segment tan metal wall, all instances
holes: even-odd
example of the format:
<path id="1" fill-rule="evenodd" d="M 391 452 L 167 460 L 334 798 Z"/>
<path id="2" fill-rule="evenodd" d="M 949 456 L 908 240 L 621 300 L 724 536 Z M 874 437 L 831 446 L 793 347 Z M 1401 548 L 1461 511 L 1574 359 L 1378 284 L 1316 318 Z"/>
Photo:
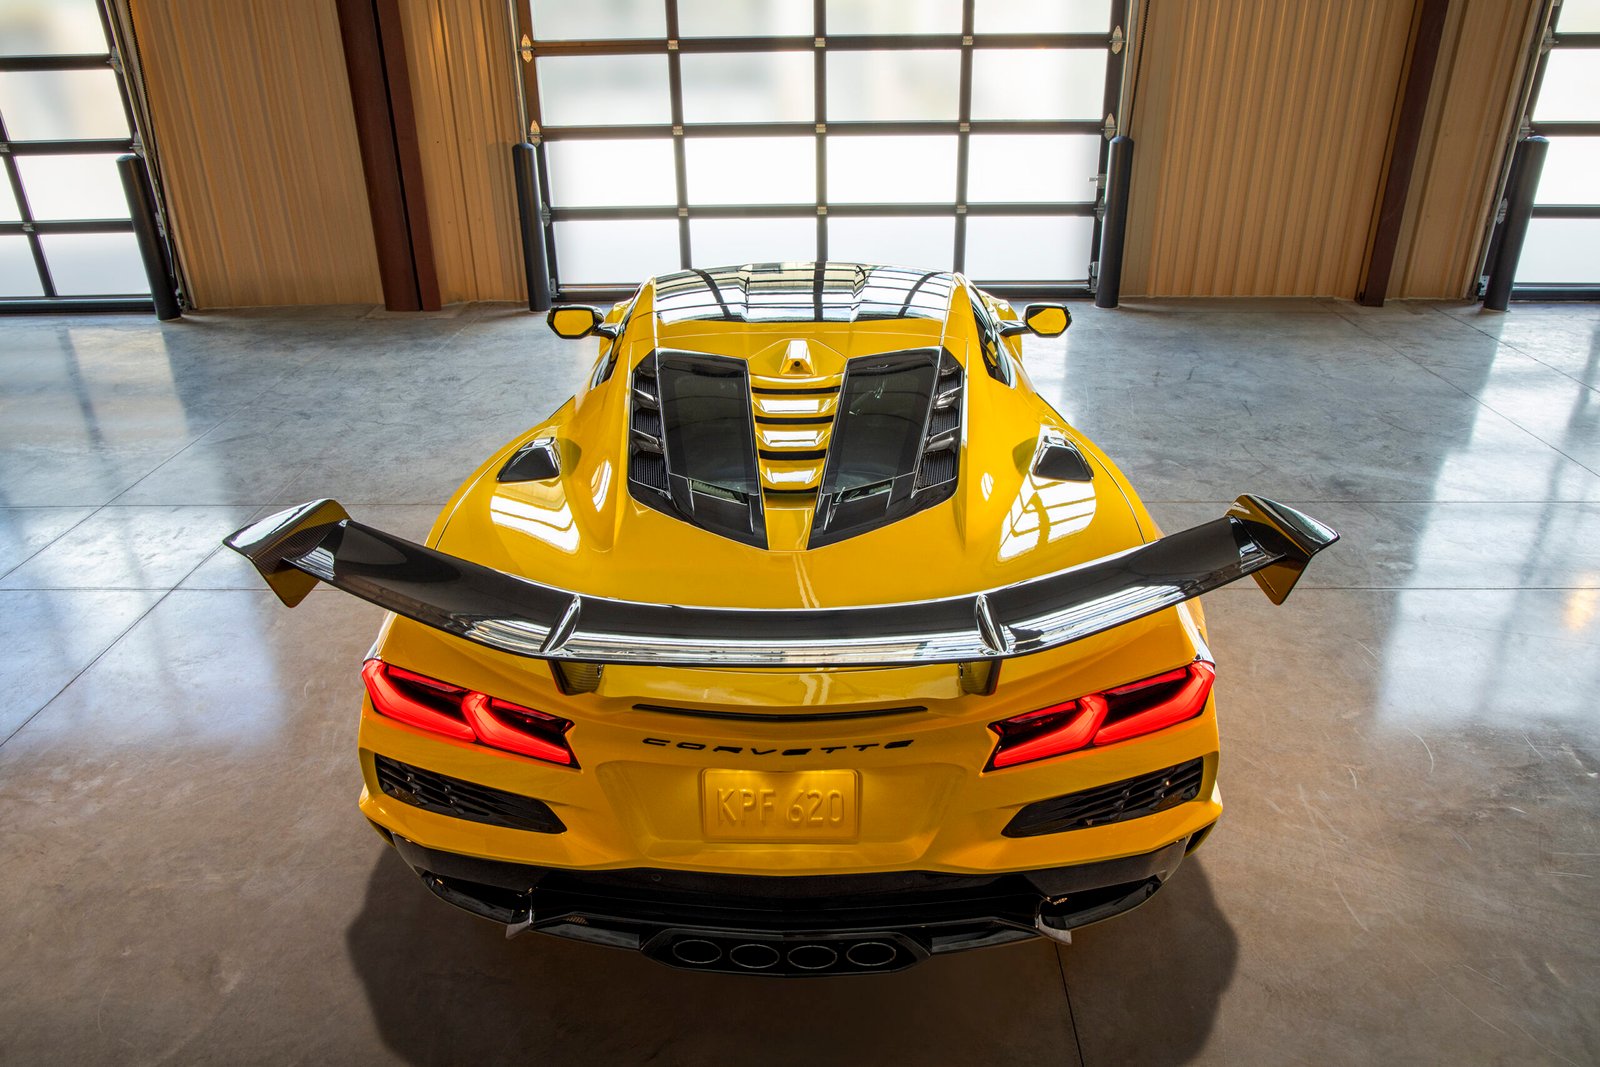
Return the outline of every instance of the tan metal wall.
<path id="1" fill-rule="evenodd" d="M 510 151 L 519 134 L 515 78 L 506 3 L 502 0 L 401 0 L 426 195 L 442 300 L 525 300 L 518 217 Z"/>
<path id="2" fill-rule="evenodd" d="M 1474 294 L 1479 261 L 1505 150 L 1516 119 L 1515 106 L 1541 9 L 1540 0 L 1454 0 L 1445 31 L 1394 269 L 1391 296 L 1463 298 Z"/>
<path id="3" fill-rule="evenodd" d="M 132 0 L 131 8 L 174 231 L 194 302 L 201 307 L 382 301 L 382 295 L 337 20 L 332 0 L 230 0 L 220 3 L 185 0 Z"/>
<path id="4" fill-rule="evenodd" d="M 1136 143 L 1123 281 L 1124 295 L 1354 295 L 1363 264 L 1411 27 L 1413 4 L 1408 0 L 1151 0 L 1130 129 Z"/>

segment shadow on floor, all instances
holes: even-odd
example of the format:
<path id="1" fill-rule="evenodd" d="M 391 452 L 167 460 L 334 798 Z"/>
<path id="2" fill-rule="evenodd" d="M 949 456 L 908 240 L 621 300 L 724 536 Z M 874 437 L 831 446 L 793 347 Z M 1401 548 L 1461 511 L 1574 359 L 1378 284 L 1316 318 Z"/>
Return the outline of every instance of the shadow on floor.
<path id="1" fill-rule="evenodd" d="M 1202 857 L 1191 858 L 1157 895 L 1136 911 L 1076 933 L 1073 945 L 1060 950 L 1084 1060 L 1091 1064 L 1172 1065 L 1190 1063 L 1203 1051 L 1214 1026 L 1221 998 L 1235 975 L 1239 953 L 1238 937 L 1219 906 Z"/>
<path id="2" fill-rule="evenodd" d="M 500 928 L 433 899 L 397 855 L 385 848 L 372 870 L 364 907 L 347 931 L 348 948 L 385 1045 L 410 1064 L 536 1062 L 541 1064 L 759 1062 L 765 1067 L 784 1064 L 915 1062 L 1078 1062 L 1078 1044 L 1054 946 L 1044 940 L 938 958 L 899 974 L 818 980 L 785 980 L 697 974 L 674 970 L 632 953 L 532 934 L 507 942 Z M 1134 954 L 1154 956 L 1151 968 L 1136 969 L 1117 1009 L 1166 1050 L 1197 1050 L 1209 1032 L 1217 997 L 1232 976 L 1236 941 L 1214 904 L 1204 873 L 1189 867 L 1140 913 L 1116 922 L 1095 939 L 1097 966 L 1124 941 Z M 1065 952 L 1074 1005 L 1081 1025 L 1080 983 L 1121 980 L 1077 967 L 1076 946 Z M 1140 924 L 1146 914 L 1156 917 L 1154 930 Z"/>

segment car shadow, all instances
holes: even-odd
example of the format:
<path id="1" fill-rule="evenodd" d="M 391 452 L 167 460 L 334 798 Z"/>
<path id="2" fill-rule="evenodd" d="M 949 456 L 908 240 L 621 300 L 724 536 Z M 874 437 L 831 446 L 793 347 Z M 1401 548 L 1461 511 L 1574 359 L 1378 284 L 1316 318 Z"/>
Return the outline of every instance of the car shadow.
<path id="1" fill-rule="evenodd" d="M 898 974 L 829 979 L 788 980 L 694 973 L 670 968 L 635 953 L 532 934 L 507 941 L 501 928 L 433 899 L 395 852 L 385 848 L 373 866 L 363 907 L 346 932 L 347 946 L 384 1044 L 404 1061 L 418 1065 L 536 1061 L 546 1064 L 752 1062 L 769 1065 L 874 1062 L 1078 1062 L 1079 1026 L 1086 1023 L 1080 986 L 1121 980 L 1119 967 L 1133 984 L 1117 995 L 1103 988 L 1094 992 L 1174 1055 L 1203 1045 L 1218 997 L 1232 974 L 1236 942 L 1214 903 L 1203 872 L 1191 866 L 1135 915 L 1078 934 L 1090 957 L 1087 968 L 1077 959 L 1078 945 L 1064 951 L 1065 972 L 1072 981 L 1072 1006 L 1063 995 L 1063 965 L 1049 941 L 1033 942 L 936 958 Z M 1133 957 L 1153 955 L 1150 967 L 1137 967 Z"/>
<path id="2" fill-rule="evenodd" d="M 1223 995 L 1235 976 L 1239 954 L 1239 938 L 1219 907 L 1201 854 L 1187 860 L 1163 890 L 1134 912 L 1076 932 L 1073 945 L 1059 949 L 1084 1062 L 1159 1067 L 1193 1062 L 1206 1047 Z"/>

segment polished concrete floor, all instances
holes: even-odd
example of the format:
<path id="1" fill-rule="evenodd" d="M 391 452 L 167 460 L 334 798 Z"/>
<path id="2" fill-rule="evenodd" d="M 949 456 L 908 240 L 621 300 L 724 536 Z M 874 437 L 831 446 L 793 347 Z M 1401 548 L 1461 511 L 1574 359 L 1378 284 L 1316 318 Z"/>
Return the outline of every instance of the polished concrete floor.
<path id="1" fill-rule="evenodd" d="M 1029 370 L 1056 405 L 1119 460 L 1168 526 L 1212 516 L 1243 490 L 1299 504 L 1344 532 L 1282 609 L 1244 583 L 1208 597 L 1222 699 L 1224 823 L 1192 863 L 1142 910 L 1080 933 L 1070 949 L 1039 942 L 935 960 L 902 975 L 799 983 L 682 974 L 633 955 L 533 936 L 515 940 L 432 899 L 355 811 L 357 668 L 380 612 L 325 588 L 287 612 L 217 540 L 263 510 L 324 494 L 413 537 L 478 458 L 564 400 L 590 360 L 588 345 L 559 345 L 536 318 L 499 305 L 400 317 L 360 307 L 204 314 L 162 326 L 138 317 L 0 320 L 0 1060 L 10 1063 L 862 1063 L 1596 1063 L 1600 1048 L 1600 307 L 1517 307 L 1507 316 L 1456 306 L 1237 301 L 1135 304 L 1114 313 L 1082 307 L 1067 340 L 1027 342 Z"/>

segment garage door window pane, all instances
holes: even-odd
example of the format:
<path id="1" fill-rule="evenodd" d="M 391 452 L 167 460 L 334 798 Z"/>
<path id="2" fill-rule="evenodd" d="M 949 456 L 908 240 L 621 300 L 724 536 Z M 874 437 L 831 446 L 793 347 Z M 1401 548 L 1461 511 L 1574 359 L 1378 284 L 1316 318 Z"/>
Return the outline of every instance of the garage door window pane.
<path id="1" fill-rule="evenodd" d="M 956 189 L 957 138 L 950 136 L 892 136 L 884 137 L 842 136 L 830 138 L 827 145 L 828 198 L 832 203 L 924 203 L 953 201 Z"/>
<path id="2" fill-rule="evenodd" d="M 8 135 L 15 140 L 63 140 L 127 138 L 129 133 L 114 73 L 109 70 L 72 70 L 68 71 L 18 71 L 0 72 L 0 114 L 4 115 Z"/>
<path id="3" fill-rule="evenodd" d="M 953 267 L 954 218 L 845 218 L 835 217 L 828 220 L 829 256 L 830 260 L 904 266 L 924 269 L 947 270 Z"/>
<path id="4" fill-rule="evenodd" d="M 1542 170 L 1535 202 L 1541 204 L 1579 204 L 1600 202 L 1600 137 L 1551 137 L 1547 158 Z"/>
<path id="5" fill-rule="evenodd" d="M 679 30 L 682 37 L 766 36 L 813 36 L 814 24 L 812 5 L 794 0 L 679 0 Z"/>
<path id="6" fill-rule="evenodd" d="M 979 283 L 1009 281 L 1080 280 L 1086 278 L 1093 222 L 1091 217 L 1044 217 L 987 216 L 968 218 L 965 273 Z"/>
<path id="7" fill-rule="evenodd" d="M 0 297 L 41 297 L 43 292 L 29 243 L 25 236 L 0 236 Z"/>
<path id="8" fill-rule="evenodd" d="M 553 126 L 576 125 L 670 124 L 667 60 L 665 56 L 647 55 L 643 56 L 567 56 L 539 58 L 536 63 L 544 124 Z"/>
<path id="9" fill-rule="evenodd" d="M 690 123 L 743 122 L 812 122 L 815 110 L 813 57 L 805 52 L 684 55 L 681 60 L 684 119 Z"/>
<path id="10" fill-rule="evenodd" d="M 1561 33 L 1593 33 L 1600 32 L 1600 0 L 1564 0 L 1560 9 L 1556 30 Z"/>
<path id="11" fill-rule="evenodd" d="M 0 222 L 13 222 L 20 221 L 20 214 L 10 182 L 0 175 Z"/>
<path id="12" fill-rule="evenodd" d="M 562 285 L 636 285 L 647 277 L 677 270 L 680 265 L 678 226 L 676 220 L 646 220 L 642 221 L 558 221 L 553 224 L 559 280 Z"/>
<path id="13" fill-rule="evenodd" d="M 1094 135 L 973 135 L 970 140 L 968 175 L 968 202 L 976 203 L 1023 202 L 1093 202 L 1096 189 L 1093 179 L 1098 172 L 1098 155 L 1102 138 Z"/>
<path id="14" fill-rule="evenodd" d="M 1102 50 L 1044 50 L 978 49 L 973 56 L 972 118 L 979 120 L 1043 120 L 1100 119 L 1104 98 L 1107 53 Z"/>
<path id="15" fill-rule="evenodd" d="M 656 206 L 676 204 L 673 146 L 671 140 L 553 141 L 546 144 L 552 205 L 558 207 L 615 206 Z"/>
<path id="16" fill-rule="evenodd" d="M 1535 218 L 1530 222 L 1515 279 L 1517 285 L 1600 283 L 1600 257 L 1595 256 L 1595 249 L 1600 247 L 1600 219 L 1565 219 Z"/>
<path id="17" fill-rule="evenodd" d="M 8 0 L 0 5 L 0 55 L 53 55 L 102 52 L 107 48 L 102 26 L 93 0 Z"/>
<path id="18" fill-rule="evenodd" d="M 36 219 L 51 220 L 112 219 L 129 217 L 127 202 L 115 164 L 115 154 L 57 156 L 18 156 L 16 162 L 31 211 Z"/>
<path id="19" fill-rule="evenodd" d="M 837 0 L 826 0 L 826 27 L 828 35 L 863 35 L 943 33 L 949 34 L 960 33 L 962 26 L 962 0 Z"/>
<path id="20" fill-rule="evenodd" d="M 666 36 L 665 7 L 661 0 L 585 0 L 579 4 L 572 0 L 532 0 L 532 24 L 536 38 L 543 40 L 634 38 L 662 38 Z"/>
<path id="21" fill-rule="evenodd" d="M 1535 121 L 1573 121 L 1600 120 L 1600 65 L 1594 52 L 1580 49 L 1564 50 L 1558 48 L 1549 54 L 1547 66 L 1533 117 Z"/>
<path id="22" fill-rule="evenodd" d="M 40 240 L 57 292 L 64 296 L 89 295 L 141 295 L 150 292 L 135 239 L 131 233 L 105 233 L 101 234 L 62 234 L 41 236 Z"/>
<path id="23" fill-rule="evenodd" d="M 1110 29 L 1110 0 L 975 0 L 975 32 L 982 34 L 991 33 L 1100 32 Z"/>
<path id="24" fill-rule="evenodd" d="M 695 219 L 690 222 L 692 261 L 695 266 L 703 268 L 761 262 L 810 261 L 816 258 L 816 220 L 812 218 L 743 218 L 739 219 Z"/>
<path id="25" fill-rule="evenodd" d="M 960 62 L 959 51 L 920 50 L 901 52 L 831 52 L 827 55 L 827 121 L 930 120 L 955 120 L 958 115 Z"/>
<path id="26" fill-rule="evenodd" d="M 698 137 L 686 140 L 687 197 L 691 204 L 769 204 L 816 203 L 816 142 L 813 136 L 757 138 Z"/>

